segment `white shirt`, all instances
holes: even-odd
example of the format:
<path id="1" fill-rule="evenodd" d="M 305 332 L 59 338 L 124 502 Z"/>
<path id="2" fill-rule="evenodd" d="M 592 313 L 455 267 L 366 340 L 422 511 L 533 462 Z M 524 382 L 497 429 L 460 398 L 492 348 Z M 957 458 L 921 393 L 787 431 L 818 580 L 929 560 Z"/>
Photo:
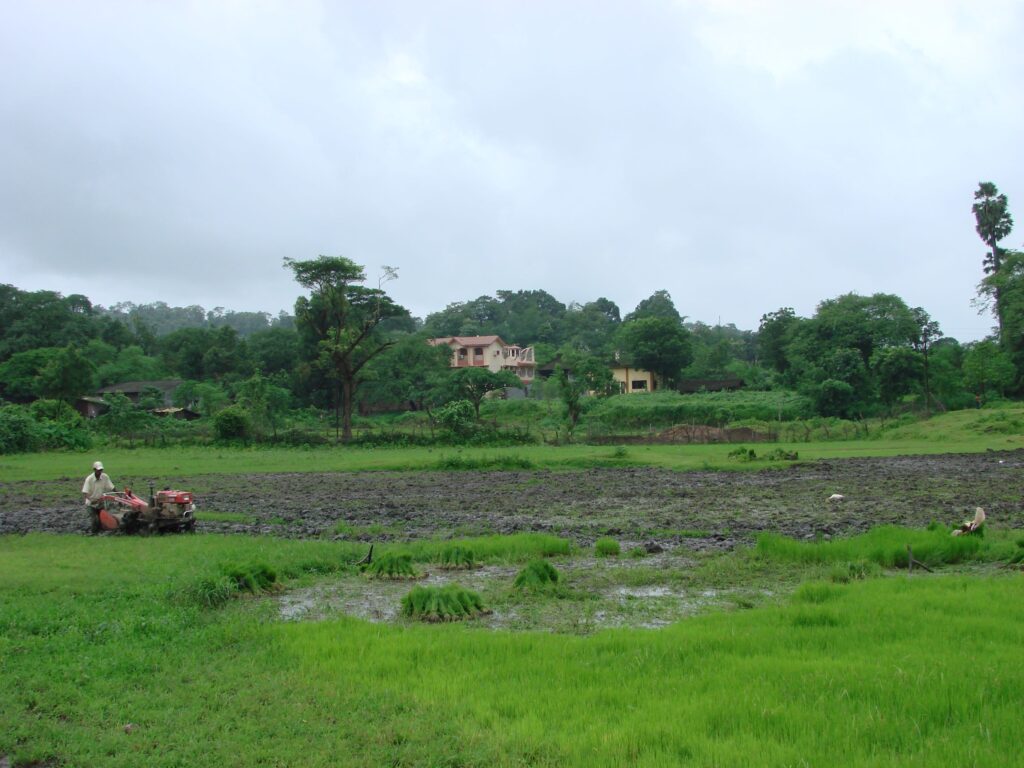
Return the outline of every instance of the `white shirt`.
<path id="1" fill-rule="evenodd" d="M 87 495 L 88 502 L 96 502 L 100 500 L 104 493 L 114 490 L 114 485 L 110 479 L 106 474 L 101 472 L 100 476 L 97 480 L 95 473 L 91 473 L 86 477 L 82 489 L 82 493 Z"/>

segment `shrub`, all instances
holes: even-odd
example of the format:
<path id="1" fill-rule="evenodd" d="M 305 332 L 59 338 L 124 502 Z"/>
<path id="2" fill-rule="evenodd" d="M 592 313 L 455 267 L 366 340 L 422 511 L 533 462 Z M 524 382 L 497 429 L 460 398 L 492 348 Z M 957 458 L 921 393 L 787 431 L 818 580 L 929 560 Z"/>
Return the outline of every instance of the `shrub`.
<path id="1" fill-rule="evenodd" d="M 447 547 L 441 551 L 438 561 L 441 568 L 446 569 L 467 569 L 474 568 L 476 564 L 473 551 L 461 546 L 456 545 Z"/>
<path id="2" fill-rule="evenodd" d="M 78 412 L 70 405 L 63 401 L 48 399 L 39 399 L 30 404 L 29 409 L 35 421 L 50 421 L 66 423 L 75 426 L 82 426 L 84 420 Z"/>
<path id="3" fill-rule="evenodd" d="M 429 622 L 456 621 L 475 617 L 487 612 L 479 595 L 455 584 L 450 584 L 443 587 L 415 587 L 402 599 L 401 612 L 403 616 Z"/>
<path id="4" fill-rule="evenodd" d="M 364 567 L 364 574 L 371 578 L 392 579 L 396 580 L 403 579 L 414 579 L 420 577 L 412 564 L 412 557 L 408 554 L 401 554 L 385 553 Z"/>
<path id="5" fill-rule="evenodd" d="M 756 451 L 753 449 L 749 449 L 741 446 L 732 450 L 727 454 L 729 458 L 732 458 L 744 462 L 749 462 L 757 459 Z"/>
<path id="6" fill-rule="evenodd" d="M 459 454 L 439 458 L 436 465 L 438 469 L 450 471 L 507 470 L 527 470 L 536 469 L 535 463 L 529 459 L 517 456 L 465 457 Z"/>
<path id="7" fill-rule="evenodd" d="M 815 412 L 810 398 L 790 391 L 747 391 L 734 392 L 713 392 L 686 394 L 668 391 L 655 392 L 643 395 L 625 394 L 599 399 L 585 416 L 586 426 L 612 430 L 631 429 L 663 428 L 681 424 L 702 424 L 722 426 L 730 422 L 752 419 L 768 422 L 787 421 L 811 417 Z"/>
<path id="8" fill-rule="evenodd" d="M 434 418 L 441 427 L 459 438 L 464 438 L 470 435 L 476 428 L 476 412 L 472 403 L 467 400 L 456 400 L 439 407 L 434 413 Z"/>
<path id="9" fill-rule="evenodd" d="M 516 577 L 513 584 L 514 588 L 526 591 L 536 591 L 546 589 L 555 585 L 559 582 L 560 576 L 557 570 L 547 560 L 534 560 L 523 568 Z"/>
<path id="10" fill-rule="evenodd" d="M 38 425 L 25 408 L 13 405 L 0 406 L 0 454 L 5 454 L 23 452 L 34 450 L 39 442 Z"/>
<path id="11" fill-rule="evenodd" d="M 218 412 L 214 418 L 214 427 L 217 438 L 223 440 L 233 440 L 244 439 L 249 435 L 251 428 L 251 421 L 248 411 L 239 405 L 232 405 Z"/>
<path id="12" fill-rule="evenodd" d="M 599 557 L 618 556 L 621 551 L 620 544 L 615 540 L 609 537 L 601 537 L 595 543 L 595 552 Z"/>

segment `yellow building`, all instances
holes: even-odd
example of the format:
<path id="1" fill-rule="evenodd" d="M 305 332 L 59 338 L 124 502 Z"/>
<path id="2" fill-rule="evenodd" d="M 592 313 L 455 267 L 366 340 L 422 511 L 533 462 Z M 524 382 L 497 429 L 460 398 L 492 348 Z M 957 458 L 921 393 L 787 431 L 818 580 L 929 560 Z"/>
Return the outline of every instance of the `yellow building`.
<path id="1" fill-rule="evenodd" d="M 628 367 L 620 363 L 611 368 L 612 374 L 622 393 L 652 392 L 658 389 L 659 384 L 657 376 L 653 373 L 644 369 Z"/>

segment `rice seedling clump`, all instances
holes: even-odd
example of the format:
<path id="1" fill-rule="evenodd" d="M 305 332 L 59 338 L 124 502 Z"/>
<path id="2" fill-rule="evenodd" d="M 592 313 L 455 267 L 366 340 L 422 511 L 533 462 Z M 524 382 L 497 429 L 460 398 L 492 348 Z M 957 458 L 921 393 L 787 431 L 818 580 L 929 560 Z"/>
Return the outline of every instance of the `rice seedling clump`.
<path id="1" fill-rule="evenodd" d="M 464 569 L 469 569 L 474 568 L 477 564 L 472 550 L 461 546 L 455 545 L 446 548 L 440 553 L 438 562 L 440 567 L 447 570 Z"/>
<path id="2" fill-rule="evenodd" d="M 557 585 L 561 576 L 556 569 L 546 560 L 536 560 L 531 562 L 521 570 L 514 580 L 514 587 L 519 590 L 530 591 L 542 590 Z"/>
<path id="3" fill-rule="evenodd" d="M 615 540 L 609 537 L 601 537 L 595 543 L 595 552 L 599 557 L 618 556 L 621 551 L 620 544 Z"/>
<path id="4" fill-rule="evenodd" d="M 412 579 L 419 578 L 419 574 L 412 565 L 412 557 L 408 554 L 389 554 L 382 555 L 365 566 L 364 574 L 371 578 L 400 580 L 401 579 Z"/>
<path id="5" fill-rule="evenodd" d="M 406 617 L 428 622 L 438 622 L 457 621 L 472 618 L 487 612 L 480 596 L 456 584 L 450 584 L 443 587 L 415 587 L 402 599 L 401 614 Z"/>

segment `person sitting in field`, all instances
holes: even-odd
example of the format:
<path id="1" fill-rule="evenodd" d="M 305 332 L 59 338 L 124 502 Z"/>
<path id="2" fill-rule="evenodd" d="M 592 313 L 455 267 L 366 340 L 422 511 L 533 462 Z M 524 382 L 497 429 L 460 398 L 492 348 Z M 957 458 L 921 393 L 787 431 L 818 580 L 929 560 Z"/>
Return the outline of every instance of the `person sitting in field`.
<path id="1" fill-rule="evenodd" d="M 103 507 L 103 495 L 114 490 L 114 485 L 109 477 L 104 471 L 103 463 L 96 461 L 93 465 L 93 472 L 86 477 L 82 488 L 83 499 L 90 515 L 90 532 L 94 534 L 101 530 L 99 514 Z"/>
<path id="2" fill-rule="evenodd" d="M 986 518 L 985 511 L 980 507 L 977 506 L 974 519 L 969 521 L 965 521 L 960 527 L 952 531 L 952 536 L 959 536 L 973 533 L 979 530 L 984 524 Z"/>

